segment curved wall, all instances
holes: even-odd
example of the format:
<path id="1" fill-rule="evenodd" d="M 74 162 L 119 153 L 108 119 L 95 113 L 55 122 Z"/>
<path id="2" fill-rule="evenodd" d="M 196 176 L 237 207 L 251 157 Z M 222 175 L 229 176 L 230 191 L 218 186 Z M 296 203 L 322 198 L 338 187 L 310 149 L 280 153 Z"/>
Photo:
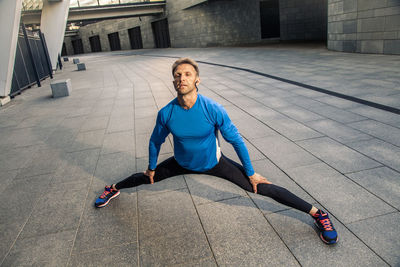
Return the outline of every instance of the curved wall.
<path id="1" fill-rule="evenodd" d="M 328 49 L 346 52 L 370 53 L 387 54 L 400 54 L 400 0 L 328 0 Z"/>

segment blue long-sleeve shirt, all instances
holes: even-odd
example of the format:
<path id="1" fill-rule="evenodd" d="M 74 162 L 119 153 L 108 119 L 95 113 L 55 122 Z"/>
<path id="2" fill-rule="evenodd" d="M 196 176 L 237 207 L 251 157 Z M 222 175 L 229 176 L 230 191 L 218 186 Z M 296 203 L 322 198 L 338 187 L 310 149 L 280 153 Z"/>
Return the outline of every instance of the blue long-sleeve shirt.
<path id="1" fill-rule="evenodd" d="M 236 127 L 231 121 L 225 110 L 221 105 L 210 99 L 199 94 L 193 107 L 187 110 L 181 107 L 176 98 L 160 110 L 158 113 L 156 124 L 149 142 L 149 169 L 155 169 L 160 148 L 168 134 L 172 133 L 174 144 L 174 156 L 179 165 L 187 169 L 200 172 L 206 171 L 212 168 L 218 163 L 220 156 L 220 148 L 218 138 L 218 130 L 220 131 L 225 140 L 233 146 L 241 161 L 247 175 L 252 176 L 254 172 L 246 146 Z"/>

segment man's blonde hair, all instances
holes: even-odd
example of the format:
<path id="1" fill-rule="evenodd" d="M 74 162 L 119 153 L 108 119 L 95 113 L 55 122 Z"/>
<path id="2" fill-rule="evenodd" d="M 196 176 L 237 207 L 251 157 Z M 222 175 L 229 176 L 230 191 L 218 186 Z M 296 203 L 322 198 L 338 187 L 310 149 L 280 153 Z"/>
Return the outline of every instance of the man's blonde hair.
<path id="1" fill-rule="evenodd" d="M 197 76 L 199 76 L 199 70 L 198 65 L 196 61 L 190 58 L 186 57 L 182 58 L 180 58 L 173 63 L 172 68 L 172 75 L 174 76 L 175 71 L 178 66 L 182 64 L 189 64 L 193 66 L 196 72 Z"/>

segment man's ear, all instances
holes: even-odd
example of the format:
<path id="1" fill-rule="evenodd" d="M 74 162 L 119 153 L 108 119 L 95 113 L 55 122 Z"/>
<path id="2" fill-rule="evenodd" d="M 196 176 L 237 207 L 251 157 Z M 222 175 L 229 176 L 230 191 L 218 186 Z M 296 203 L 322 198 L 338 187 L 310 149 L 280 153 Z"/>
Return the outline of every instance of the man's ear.
<path id="1" fill-rule="evenodd" d="M 197 86 L 200 82 L 200 78 L 197 78 L 195 82 L 195 83 Z"/>

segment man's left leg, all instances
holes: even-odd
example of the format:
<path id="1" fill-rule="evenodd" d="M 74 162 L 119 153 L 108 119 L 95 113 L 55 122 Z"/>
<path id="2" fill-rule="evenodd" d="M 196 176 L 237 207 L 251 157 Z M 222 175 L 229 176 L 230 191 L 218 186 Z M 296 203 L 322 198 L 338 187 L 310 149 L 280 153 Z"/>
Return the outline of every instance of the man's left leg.
<path id="1" fill-rule="evenodd" d="M 323 241 L 328 244 L 333 244 L 337 242 L 337 234 L 329 218 L 328 214 L 314 207 L 309 203 L 300 198 L 284 188 L 273 184 L 258 184 L 257 189 L 259 194 L 269 197 L 282 204 L 310 214 L 314 219 L 316 224 L 321 231 L 321 235 L 320 236 Z M 253 192 L 253 188 L 248 176 L 245 173 L 244 169 L 241 165 L 222 155 L 218 164 L 213 168 L 205 173 L 226 179 L 246 190 L 246 191 Z"/>

